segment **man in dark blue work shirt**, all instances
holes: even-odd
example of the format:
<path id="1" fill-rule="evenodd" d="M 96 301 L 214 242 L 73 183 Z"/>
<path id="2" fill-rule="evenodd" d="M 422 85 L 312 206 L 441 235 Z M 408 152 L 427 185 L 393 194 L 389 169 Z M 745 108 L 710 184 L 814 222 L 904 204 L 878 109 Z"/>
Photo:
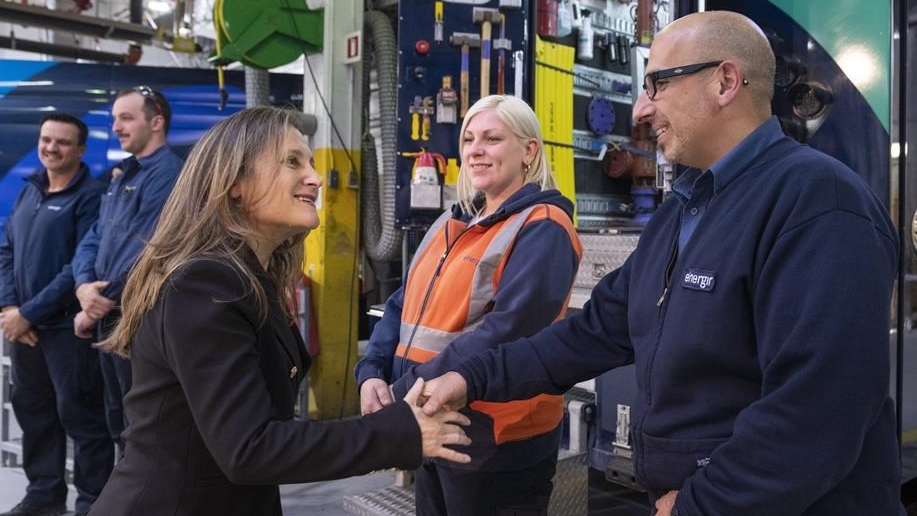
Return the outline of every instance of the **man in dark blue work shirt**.
<path id="1" fill-rule="evenodd" d="M 23 501 L 3 516 L 52 516 L 64 513 L 68 489 L 65 478 L 66 437 L 73 439 L 74 483 L 77 490 L 76 512 L 85 512 L 100 493 L 112 469 L 114 448 L 106 426 L 98 351 L 92 347 L 92 340 L 75 336 L 72 331 L 73 317 L 79 310 L 70 263 L 79 241 L 97 219 L 104 185 L 90 177 L 88 168 L 82 161 L 88 130 L 82 121 L 68 114 L 49 114 L 41 120 L 37 155 L 45 168 L 26 178 L 27 184 L 17 198 L 0 243 L 0 325 L 4 337 L 11 342 L 12 406 L 22 433 L 23 467 L 29 482 Z"/>
<path id="2" fill-rule="evenodd" d="M 102 199 L 99 219 L 81 242 L 72 264 L 77 296 L 82 310 L 74 319 L 74 331 L 78 336 L 104 338 L 119 316 L 118 307 L 128 272 L 141 252 L 145 241 L 151 236 L 162 208 L 171 191 L 182 165 L 182 160 L 170 150 L 166 143 L 171 116 L 169 103 L 161 93 L 145 85 L 119 92 L 113 105 L 113 130 L 123 150 L 132 154 L 119 165 L 122 173 L 113 179 Z M 112 438 L 120 445 L 120 436 L 126 425 L 121 402 L 131 385 L 130 364 L 126 359 L 103 352 L 101 359 L 105 390 L 106 413 Z"/>
<path id="3" fill-rule="evenodd" d="M 673 194 L 659 206 L 626 263 L 600 280 L 582 311 L 530 337 L 472 357 L 441 378 L 429 381 L 425 413 L 471 400 L 524 399 L 540 392 L 561 392 L 578 382 L 630 363 L 635 365 L 637 393 L 632 403 L 630 432 L 636 480 L 647 490 L 659 516 L 903 516 L 895 410 L 889 394 L 889 305 L 898 270 L 898 239 L 886 207 L 855 172 L 837 160 L 785 137 L 771 109 L 777 60 L 763 31 L 749 19 L 735 12 L 709 11 L 680 17 L 658 33 L 651 46 L 642 92 L 633 108 L 634 122 L 650 124 L 666 160 L 689 167 L 674 181 Z"/>

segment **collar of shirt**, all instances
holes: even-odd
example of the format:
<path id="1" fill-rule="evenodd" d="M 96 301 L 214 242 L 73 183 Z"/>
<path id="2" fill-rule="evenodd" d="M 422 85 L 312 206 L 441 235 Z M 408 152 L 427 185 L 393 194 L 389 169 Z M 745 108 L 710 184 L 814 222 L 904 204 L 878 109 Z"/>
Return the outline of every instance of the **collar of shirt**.
<path id="1" fill-rule="evenodd" d="M 77 172 L 68 182 L 63 188 L 54 192 L 49 192 L 50 184 L 50 180 L 48 174 L 47 169 L 43 168 L 38 169 L 33 173 L 23 178 L 23 180 L 32 184 L 36 187 L 43 197 L 57 195 L 61 194 L 70 190 L 77 184 L 82 181 L 84 177 L 89 175 L 89 169 L 87 165 L 81 161 Z"/>
<path id="2" fill-rule="evenodd" d="M 735 147 L 713 165 L 710 169 L 713 184 L 712 196 L 714 196 L 745 171 L 750 163 L 767 147 L 784 136 L 778 120 L 776 116 L 773 116 L 757 128 Z M 699 178 L 703 177 L 703 172 L 695 168 L 687 168 L 672 185 L 674 195 L 684 206 L 692 199 L 693 192 Z"/>
<path id="3" fill-rule="evenodd" d="M 168 145 L 162 145 L 149 155 L 139 158 L 132 155 L 126 158 L 122 162 L 122 173 L 120 177 L 123 183 L 135 175 L 139 170 L 150 168 L 162 159 L 169 151 Z"/>

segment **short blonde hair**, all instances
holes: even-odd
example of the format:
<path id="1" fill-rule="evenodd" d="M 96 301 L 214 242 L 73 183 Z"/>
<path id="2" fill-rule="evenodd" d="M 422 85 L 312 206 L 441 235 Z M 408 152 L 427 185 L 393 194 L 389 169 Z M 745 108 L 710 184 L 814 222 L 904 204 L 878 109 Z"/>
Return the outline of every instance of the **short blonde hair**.
<path id="1" fill-rule="evenodd" d="M 544 153 L 544 145 L 539 121 L 530 106 L 518 97 L 506 95 L 490 95 L 479 100 L 472 105 L 465 116 L 459 135 L 459 152 L 461 156 L 464 146 L 464 135 L 469 121 L 480 112 L 490 110 L 506 125 L 523 145 L 533 138 L 538 143 L 534 159 L 525 172 L 524 184 L 533 183 L 539 184 L 542 190 L 555 189 L 557 184 Z M 479 215 L 483 208 L 474 206 L 474 201 L 478 194 L 472 186 L 464 161 L 461 166 L 457 182 L 457 200 L 464 212 Z"/>

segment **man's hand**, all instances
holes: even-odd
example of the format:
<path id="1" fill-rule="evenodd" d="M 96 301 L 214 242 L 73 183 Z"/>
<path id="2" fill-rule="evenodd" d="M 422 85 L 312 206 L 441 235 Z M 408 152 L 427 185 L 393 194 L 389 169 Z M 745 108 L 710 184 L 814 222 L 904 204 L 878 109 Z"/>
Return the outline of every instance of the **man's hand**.
<path id="1" fill-rule="evenodd" d="M 81 309 L 94 319 L 98 320 L 105 316 L 115 306 L 115 301 L 105 297 L 101 294 L 101 290 L 106 287 L 109 283 L 108 281 L 94 281 L 96 282 L 84 283 L 79 285 L 76 290 L 76 295 L 80 303 Z"/>
<path id="2" fill-rule="evenodd" d="M 672 511 L 674 510 L 675 502 L 678 492 L 678 490 L 671 490 L 655 501 L 655 505 L 656 511 L 655 516 L 671 516 Z"/>
<path id="3" fill-rule="evenodd" d="M 394 398 L 392 394 L 390 386 L 383 380 L 378 378 L 372 378 L 364 381 L 360 388 L 360 403 L 362 415 L 373 413 L 394 402 Z"/>
<path id="4" fill-rule="evenodd" d="M 38 343 L 38 336 L 36 330 L 33 328 L 28 331 L 21 336 L 17 342 L 31 347 L 35 347 Z"/>
<path id="5" fill-rule="evenodd" d="M 0 312 L 0 328 L 5 339 L 12 341 L 20 341 L 22 338 L 32 327 L 31 323 L 21 315 L 18 306 L 9 305 L 2 308 Z"/>
<path id="6" fill-rule="evenodd" d="M 471 441 L 459 425 L 469 426 L 470 420 L 465 416 L 455 411 L 444 410 L 431 416 L 426 415 L 418 404 L 424 384 L 422 377 L 418 379 L 403 400 L 408 403 L 412 410 L 421 431 L 423 450 L 423 456 L 429 458 L 441 458 L 455 462 L 464 463 L 470 462 L 470 456 L 446 447 L 446 445 L 470 445 Z"/>
<path id="7" fill-rule="evenodd" d="M 93 338 L 97 324 L 97 320 L 89 316 L 85 311 L 80 311 L 74 319 L 74 332 L 76 336 L 83 338 Z"/>
<path id="8" fill-rule="evenodd" d="M 431 416 L 442 410 L 457 410 L 465 406 L 467 402 L 467 383 L 461 375 L 455 372 L 449 372 L 439 377 L 428 381 L 424 384 L 423 397 L 424 401 L 423 406 L 424 413 Z"/>

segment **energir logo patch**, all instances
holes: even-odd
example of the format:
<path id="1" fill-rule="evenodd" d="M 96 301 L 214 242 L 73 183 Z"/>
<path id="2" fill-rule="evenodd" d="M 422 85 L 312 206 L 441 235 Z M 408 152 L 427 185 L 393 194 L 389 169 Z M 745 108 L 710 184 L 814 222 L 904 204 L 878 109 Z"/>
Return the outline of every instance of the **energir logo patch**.
<path id="1" fill-rule="evenodd" d="M 708 271 L 695 269 L 687 269 L 682 276 L 681 284 L 683 287 L 699 291 L 711 292 L 714 289 L 716 280 L 716 273 L 712 271 Z"/>

